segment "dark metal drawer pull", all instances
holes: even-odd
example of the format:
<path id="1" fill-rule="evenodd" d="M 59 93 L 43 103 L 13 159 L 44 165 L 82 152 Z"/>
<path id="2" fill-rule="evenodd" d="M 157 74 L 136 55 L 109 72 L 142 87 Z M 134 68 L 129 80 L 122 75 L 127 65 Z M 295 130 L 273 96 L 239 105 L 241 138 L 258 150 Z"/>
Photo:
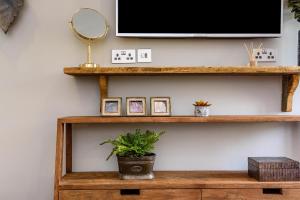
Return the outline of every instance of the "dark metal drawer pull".
<path id="1" fill-rule="evenodd" d="M 120 192 L 121 195 L 140 195 L 140 190 L 138 189 L 121 189 Z"/>
<path id="2" fill-rule="evenodd" d="M 282 195 L 283 193 L 282 194 L 282 189 L 278 188 L 264 188 L 263 190 L 263 194 L 271 194 Z"/>

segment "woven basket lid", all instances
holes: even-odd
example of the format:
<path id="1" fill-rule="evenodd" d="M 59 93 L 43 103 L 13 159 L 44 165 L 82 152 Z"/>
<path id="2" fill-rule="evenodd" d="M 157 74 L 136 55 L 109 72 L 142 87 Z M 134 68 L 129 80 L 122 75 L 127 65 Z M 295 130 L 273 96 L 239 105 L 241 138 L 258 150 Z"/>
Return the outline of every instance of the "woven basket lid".
<path id="1" fill-rule="evenodd" d="M 292 169 L 299 168 L 299 162 L 296 161 L 286 157 L 249 157 L 248 160 L 248 164 L 251 165 L 252 165 L 258 168 L 271 169 L 269 168 L 276 169 Z"/>

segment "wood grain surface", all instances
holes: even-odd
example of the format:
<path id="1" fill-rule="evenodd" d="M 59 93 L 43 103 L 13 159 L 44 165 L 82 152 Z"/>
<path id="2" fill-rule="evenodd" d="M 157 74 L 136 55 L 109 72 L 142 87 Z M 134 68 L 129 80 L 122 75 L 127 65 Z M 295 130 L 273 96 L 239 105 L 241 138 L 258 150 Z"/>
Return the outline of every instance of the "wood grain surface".
<path id="1" fill-rule="evenodd" d="M 62 179 L 63 165 L 64 139 L 64 124 L 59 122 L 59 120 L 58 119 L 57 126 L 57 132 L 56 145 L 56 149 L 55 166 L 55 170 L 54 189 L 54 200 L 58 200 L 59 198 L 59 185 Z"/>
<path id="2" fill-rule="evenodd" d="M 140 195 L 121 195 L 120 190 L 65 190 L 60 192 L 60 200 L 116 200 L 201 200 L 201 189 L 167 189 L 165 190 L 140 190 Z"/>
<path id="3" fill-rule="evenodd" d="M 300 115 L 217 115 L 215 116 L 204 117 L 184 116 L 158 117 L 149 117 L 151 116 L 143 117 L 144 116 L 138 117 L 111 117 L 89 116 L 83 116 L 65 117 L 58 119 L 62 123 L 71 123 L 75 124 L 86 123 L 100 123 L 98 124 L 105 123 L 241 123 L 246 122 L 244 123 L 259 122 L 300 122 Z"/>
<path id="4" fill-rule="evenodd" d="M 235 171 L 164 171 L 160 172 L 155 172 L 155 179 L 151 180 L 120 180 L 117 172 L 74 172 L 65 175 L 60 183 L 59 189 L 71 190 L 108 189 L 203 189 L 207 188 L 212 189 L 221 188 L 219 189 L 229 188 L 233 188 L 237 189 L 242 188 L 252 189 L 273 188 L 294 188 L 300 189 L 300 182 L 259 182 L 252 178 L 248 177 L 247 172 Z"/>
<path id="5" fill-rule="evenodd" d="M 109 75 L 111 76 L 116 75 L 120 76 L 125 75 L 161 75 L 199 75 L 212 74 L 235 75 L 233 74 L 242 75 L 275 75 L 300 74 L 300 67 L 296 66 L 289 66 L 291 67 L 283 66 L 260 66 L 256 67 L 236 66 L 207 66 L 187 67 L 183 66 L 177 67 L 171 67 L 164 66 L 160 67 L 108 67 L 90 68 L 68 67 L 64 68 L 64 73 L 70 75 L 78 76 L 91 75 Z"/>
<path id="6" fill-rule="evenodd" d="M 294 94 L 299 84 L 299 75 L 286 75 L 282 77 L 282 111 L 285 112 L 291 112 L 292 110 L 293 104 L 293 100 Z"/>
<path id="7" fill-rule="evenodd" d="M 282 190 L 282 194 L 264 194 L 262 189 L 204 189 L 202 195 L 202 200 L 299 200 L 300 198 L 300 190 L 298 189 L 284 189 Z"/>

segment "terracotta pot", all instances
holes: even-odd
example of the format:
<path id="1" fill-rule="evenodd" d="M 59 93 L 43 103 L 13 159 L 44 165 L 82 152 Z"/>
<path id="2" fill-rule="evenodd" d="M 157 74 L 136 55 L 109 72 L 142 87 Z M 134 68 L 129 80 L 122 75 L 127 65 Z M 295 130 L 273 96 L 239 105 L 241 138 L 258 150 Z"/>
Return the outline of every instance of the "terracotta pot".
<path id="1" fill-rule="evenodd" d="M 117 156 L 119 169 L 120 177 L 122 179 L 128 180 L 133 179 L 154 179 L 153 168 L 156 154 L 150 154 L 143 156 L 139 157 L 135 157 Z"/>

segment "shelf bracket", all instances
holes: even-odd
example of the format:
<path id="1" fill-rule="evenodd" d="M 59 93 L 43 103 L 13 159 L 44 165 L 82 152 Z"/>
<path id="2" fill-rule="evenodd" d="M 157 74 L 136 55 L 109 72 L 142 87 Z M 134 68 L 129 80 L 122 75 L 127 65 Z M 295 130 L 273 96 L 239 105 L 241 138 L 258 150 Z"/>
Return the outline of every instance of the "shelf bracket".
<path id="1" fill-rule="evenodd" d="M 296 90 L 298 86 L 299 82 L 299 75 L 297 74 L 292 74 L 290 75 L 283 75 L 282 78 L 282 112 L 290 112 L 292 111 L 293 101 L 293 97 Z"/>
<path id="2" fill-rule="evenodd" d="M 103 98 L 107 98 L 108 96 L 108 76 L 102 75 L 99 76 L 98 84 L 99 82 L 99 86 L 100 102 L 100 114 L 101 112 L 101 108 L 102 100 Z"/>

